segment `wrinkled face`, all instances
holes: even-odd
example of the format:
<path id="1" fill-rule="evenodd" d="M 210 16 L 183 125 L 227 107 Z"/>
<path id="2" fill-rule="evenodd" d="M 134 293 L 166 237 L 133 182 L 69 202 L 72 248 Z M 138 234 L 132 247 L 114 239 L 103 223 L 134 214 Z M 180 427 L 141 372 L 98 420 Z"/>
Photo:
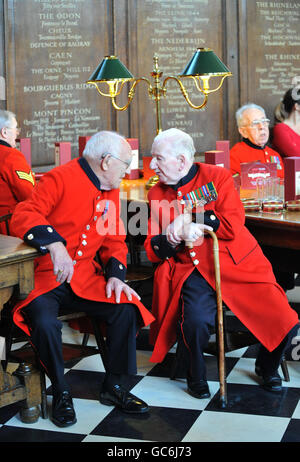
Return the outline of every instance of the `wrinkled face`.
<path id="1" fill-rule="evenodd" d="M 125 174 L 129 169 L 132 158 L 132 153 L 131 149 L 128 145 L 124 143 L 122 150 L 119 154 L 109 153 L 105 156 L 109 159 L 109 168 L 104 174 L 104 178 L 102 178 L 101 185 L 106 189 L 115 189 L 119 188 L 121 181 L 125 176 Z"/>
<path id="2" fill-rule="evenodd" d="M 254 108 L 249 108 L 243 112 L 243 118 L 241 126 L 239 128 L 239 132 L 243 137 L 248 139 L 254 144 L 261 147 L 265 146 L 269 138 L 269 121 L 261 110 Z"/>
<path id="3" fill-rule="evenodd" d="M 16 146 L 16 140 L 20 132 L 19 128 L 17 126 L 17 122 L 15 118 L 13 118 L 8 125 L 10 126 L 4 127 L 2 128 L 1 133 L 2 137 L 11 147 L 15 148 Z"/>
<path id="4" fill-rule="evenodd" d="M 177 184 L 180 179 L 181 179 L 182 175 L 179 169 L 180 167 L 180 159 L 172 155 L 171 146 L 167 143 L 160 143 L 156 145 L 153 145 L 152 152 L 152 159 L 150 163 L 150 168 L 154 170 L 158 176 L 161 182 L 167 184 Z"/>

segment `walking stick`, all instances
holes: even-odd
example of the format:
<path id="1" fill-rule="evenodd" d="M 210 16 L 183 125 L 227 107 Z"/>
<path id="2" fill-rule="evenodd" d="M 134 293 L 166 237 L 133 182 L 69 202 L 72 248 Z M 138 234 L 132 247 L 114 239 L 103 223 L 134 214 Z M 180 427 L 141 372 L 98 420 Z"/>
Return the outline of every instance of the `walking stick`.
<path id="1" fill-rule="evenodd" d="M 209 230 L 204 230 L 213 238 L 213 252 L 214 262 L 215 278 L 216 288 L 217 310 L 217 321 L 218 327 L 217 331 L 218 349 L 218 366 L 219 372 L 220 394 L 220 407 L 225 408 L 227 404 L 227 389 L 226 382 L 225 359 L 224 336 L 223 307 L 222 304 L 221 281 L 220 273 L 219 252 L 218 238 L 214 232 Z M 185 244 L 190 248 L 193 248 L 193 244 L 189 242 Z"/>
<path id="2" fill-rule="evenodd" d="M 216 295 L 217 301 L 217 310 L 218 332 L 218 351 L 219 355 L 218 359 L 220 390 L 220 404 L 222 408 L 226 407 L 227 403 L 227 393 L 226 378 L 225 359 L 224 336 L 223 308 L 222 300 L 221 285 L 220 269 L 219 254 L 219 250 L 218 239 L 216 235 L 213 231 L 206 230 L 207 233 L 212 237 L 213 241 L 214 268 L 215 270 Z"/>

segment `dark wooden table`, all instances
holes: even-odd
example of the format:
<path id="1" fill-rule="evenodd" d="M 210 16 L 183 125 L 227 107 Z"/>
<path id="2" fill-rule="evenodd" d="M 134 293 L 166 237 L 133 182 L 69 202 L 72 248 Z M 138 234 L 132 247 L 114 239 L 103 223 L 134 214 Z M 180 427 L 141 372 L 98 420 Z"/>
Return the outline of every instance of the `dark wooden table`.
<path id="1" fill-rule="evenodd" d="M 24 244 L 22 240 L 9 236 L 0 235 L 0 317 L 4 304 L 10 300 L 16 290 L 19 298 L 25 298 L 33 288 L 34 284 L 34 258 L 39 254 L 36 250 Z M 21 421 L 28 423 L 34 422 L 39 418 L 41 399 L 40 372 L 34 369 L 31 365 L 23 363 L 19 365 L 18 369 L 12 374 L 4 371 L 0 362 L 0 407 L 17 402 L 22 402 L 20 413 Z M 0 338 L 2 346 L 4 342 L 4 338 Z"/>
<path id="2" fill-rule="evenodd" d="M 246 212 L 246 226 L 255 237 L 261 245 L 267 245 L 275 247 L 286 248 L 297 250 L 300 250 L 300 211 L 288 211 L 284 210 L 282 213 L 256 212 Z"/>

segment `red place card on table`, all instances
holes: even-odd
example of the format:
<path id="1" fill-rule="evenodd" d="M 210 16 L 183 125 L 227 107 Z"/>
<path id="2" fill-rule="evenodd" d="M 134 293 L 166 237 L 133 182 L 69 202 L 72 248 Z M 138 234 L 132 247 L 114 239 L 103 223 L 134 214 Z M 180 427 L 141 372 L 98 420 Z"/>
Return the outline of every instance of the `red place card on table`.
<path id="1" fill-rule="evenodd" d="M 247 163 L 241 163 L 241 188 L 246 189 L 256 189 L 256 181 L 258 177 L 266 178 L 273 177 L 277 177 L 277 163 L 266 163 L 266 164 L 259 162 L 249 162 Z"/>

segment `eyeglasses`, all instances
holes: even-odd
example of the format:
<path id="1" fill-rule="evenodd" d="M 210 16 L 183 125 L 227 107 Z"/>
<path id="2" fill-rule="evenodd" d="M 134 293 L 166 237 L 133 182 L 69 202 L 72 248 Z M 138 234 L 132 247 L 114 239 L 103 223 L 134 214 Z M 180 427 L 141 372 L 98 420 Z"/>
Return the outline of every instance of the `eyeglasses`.
<path id="1" fill-rule="evenodd" d="M 130 167 L 131 163 L 131 159 L 127 161 L 125 161 L 121 159 L 117 156 L 110 153 L 105 153 L 102 155 L 102 159 L 103 158 L 109 155 L 110 156 L 118 160 L 124 164 L 126 165 L 126 170 Z"/>
<path id="2" fill-rule="evenodd" d="M 270 122 L 270 119 L 264 118 L 263 119 L 253 120 L 248 126 L 251 128 L 257 129 L 260 126 L 258 125 L 269 126 Z"/>

